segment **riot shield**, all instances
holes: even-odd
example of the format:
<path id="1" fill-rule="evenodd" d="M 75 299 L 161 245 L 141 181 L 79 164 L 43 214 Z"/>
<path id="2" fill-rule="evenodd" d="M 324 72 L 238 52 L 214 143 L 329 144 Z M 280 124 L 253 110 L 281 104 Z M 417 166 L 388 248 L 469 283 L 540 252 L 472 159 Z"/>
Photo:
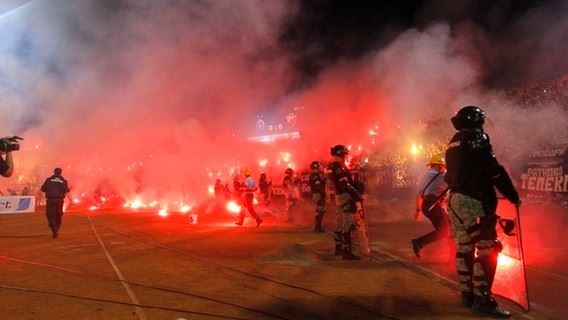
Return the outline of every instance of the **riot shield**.
<path id="1" fill-rule="evenodd" d="M 355 231 L 356 245 L 358 246 L 360 254 L 365 256 L 372 257 L 372 250 L 370 241 L 369 230 L 369 218 L 367 215 L 366 209 L 363 201 L 358 202 L 358 208 L 356 216 L 356 227 Z"/>
<path id="2" fill-rule="evenodd" d="M 517 208 L 506 200 L 500 200 L 497 214 L 503 219 L 512 219 L 515 223 L 515 227 L 511 235 L 506 235 L 502 228 L 498 228 L 498 236 L 503 245 L 503 251 L 499 254 L 497 269 L 492 290 L 494 294 L 504 297 L 520 305 L 525 311 L 529 311 L 529 301 L 526 275 L 521 233 L 521 222 L 518 208 Z"/>

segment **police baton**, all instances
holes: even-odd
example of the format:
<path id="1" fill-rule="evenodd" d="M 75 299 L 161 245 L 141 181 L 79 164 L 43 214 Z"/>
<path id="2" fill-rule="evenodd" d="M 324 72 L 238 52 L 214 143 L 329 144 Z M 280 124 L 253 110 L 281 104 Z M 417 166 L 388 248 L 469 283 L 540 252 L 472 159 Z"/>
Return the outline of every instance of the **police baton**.
<path id="1" fill-rule="evenodd" d="M 434 202 L 424 213 L 425 214 L 431 211 L 436 205 L 445 195 L 449 190 L 449 187 L 446 187 L 444 191 L 438 196 Z"/>
<path id="2" fill-rule="evenodd" d="M 525 288 L 527 301 L 527 305 L 526 312 L 530 311 L 530 302 L 529 298 L 528 285 L 526 273 L 526 269 L 524 255 L 523 247 L 521 230 L 520 213 L 520 204 L 515 204 L 516 214 L 517 225 L 518 245 L 520 253 L 521 260 L 523 267 L 523 273 L 525 284 Z"/>

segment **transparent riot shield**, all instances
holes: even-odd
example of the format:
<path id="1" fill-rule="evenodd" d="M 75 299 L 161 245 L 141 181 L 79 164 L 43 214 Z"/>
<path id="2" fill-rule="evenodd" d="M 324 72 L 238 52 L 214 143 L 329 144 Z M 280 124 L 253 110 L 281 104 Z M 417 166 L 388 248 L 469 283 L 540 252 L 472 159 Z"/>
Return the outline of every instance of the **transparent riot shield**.
<path id="1" fill-rule="evenodd" d="M 518 208 L 511 204 L 506 200 L 500 200 L 497 214 L 503 219 L 509 219 L 515 222 L 515 226 L 510 235 L 506 235 L 502 227 L 498 227 L 498 236 L 504 247 L 498 258 L 498 264 L 493 286 L 492 290 L 494 294 L 504 297 L 520 305 L 525 311 L 529 311 L 529 300 L 526 275 L 521 233 L 521 222 Z"/>

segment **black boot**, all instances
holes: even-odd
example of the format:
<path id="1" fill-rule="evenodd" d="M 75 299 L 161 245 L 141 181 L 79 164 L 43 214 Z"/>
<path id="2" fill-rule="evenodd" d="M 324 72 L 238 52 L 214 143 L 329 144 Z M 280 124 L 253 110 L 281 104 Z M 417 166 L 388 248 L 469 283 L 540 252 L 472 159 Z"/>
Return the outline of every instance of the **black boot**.
<path id="1" fill-rule="evenodd" d="M 324 233 L 325 231 L 322 227 L 322 220 L 323 216 L 321 215 L 316 215 L 315 220 L 315 224 L 314 231 L 320 233 Z"/>
<path id="2" fill-rule="evenodd" d="M 482 296 L 476 296 L 472 308 L 474 313 L 480 315 L 487 316 L 495 318 L 509 318 L 511 315 L 511 313 L 500 308 L 496 300 L 492 297 L 490 292 L 486 291 L 482 293 Z"/>
<path id="3" fill-rule="evenodd" d="M 470 308 L 473 306 L 474 302 L 474 296 L 473 292 L 462 292 L 462 298 L 461 303 L 463 307 Z"/>
<path id="4" fill-rule="evenodd" d="M 343 233 L 335 231 L 337 232 L 334 232 L 335 247 L 335 251 L 334 255 L 337 256 L 342 256 L 343 254 L 343 245 L 342 234 Z"/>
<path id="5" fill-rule="evenodd" d="M 334 255 L 337 256 L 342 256 L 343 254 L 343 246 L 340 244 L 336 244 L 335 246 L 335 250 Z"/>
<path id="6" fill-rule="evenodd" d="M 413 250 L 416 256 L 416 257 L 420 258 L 420 252 L 422 248 L 422 246 L 418 239 L 412 239 L 411 242 Z"/>
<path id="7" fill-rule="evenodd" d="M 54 238 L 54 239 L 58 238 L 58 229 L 55 227 L 51 227 L 52 233 L 52 238 Z"/>
<path id="8" fill-rule="evenodd" d="M 347 233 L 343 233 L 344 246 L 343 257 L 344 260 L 361 260 L 361 257 L 357 256 L 352 253 L 352 239 L 351 232 L 345 232 Z"/>

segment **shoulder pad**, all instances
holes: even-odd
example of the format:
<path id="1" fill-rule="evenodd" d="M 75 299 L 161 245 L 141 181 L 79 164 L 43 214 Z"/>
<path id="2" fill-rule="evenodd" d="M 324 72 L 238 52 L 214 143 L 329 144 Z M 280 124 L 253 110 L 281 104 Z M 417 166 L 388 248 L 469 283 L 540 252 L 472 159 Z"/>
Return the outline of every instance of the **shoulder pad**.
<path id="1" fill-rule="evenodd" d="M 484 150 L 491 149 L 491 146 L 489 137 L 486 133 L 482 132 L 477 132 L 467 137 L 467 143 L 468 147 L 472 150 Z"/>

